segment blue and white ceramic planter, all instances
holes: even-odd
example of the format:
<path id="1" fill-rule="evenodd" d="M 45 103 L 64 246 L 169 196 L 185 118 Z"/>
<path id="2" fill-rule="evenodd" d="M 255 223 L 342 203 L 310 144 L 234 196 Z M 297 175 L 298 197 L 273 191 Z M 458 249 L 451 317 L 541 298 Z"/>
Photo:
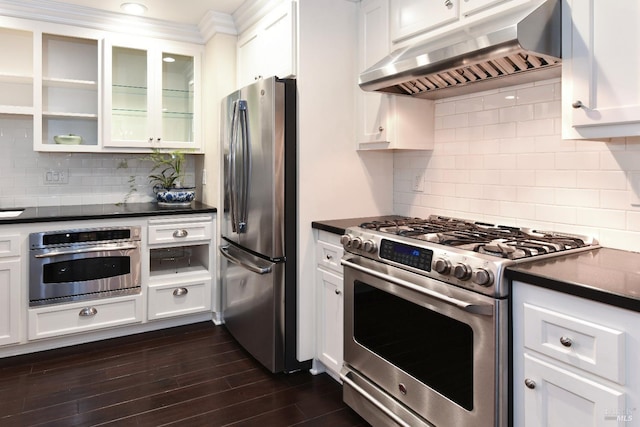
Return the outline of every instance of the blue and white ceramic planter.
<path id="1" fill-rule="evenodd" d="M 175 207 L 190 206 L 191 202 L 195 199 L 195 187 L 173 188 L 168 189 L 161 187 L 154 187 L 154 191 L 156 194 L 156 199 L 159 206 L 170 207 Z"/>

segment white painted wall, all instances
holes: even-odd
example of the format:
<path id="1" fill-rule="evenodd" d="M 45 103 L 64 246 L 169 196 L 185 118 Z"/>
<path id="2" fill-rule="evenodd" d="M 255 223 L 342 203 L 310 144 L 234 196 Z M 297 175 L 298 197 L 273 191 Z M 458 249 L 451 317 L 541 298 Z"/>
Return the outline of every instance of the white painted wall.
<path id="1" fill-rule="evenodd" d="M 393 158 L 391 153 L 358 153 L 355 149 L 355 106 L 357 43 L 356 39 L 357 19 L 357 3 L 340 0 L 298 0 L 298 23 L 300 31 L 298 43 L 298 75 L 297 79 L 299 119 L 299 168 L 298 175 L 299 195 L 299 278 L 298 282 L 299 320 L 298 358 L 311 359 L 315 354 L 315 285 L 314 278 L 315 264 L 314 238 L 311 226 L 312 221 L 392 213 L 392 184 Z"/>
<path id="2" fill-rule="evenodd" d="M 640 137 L 602 141 L 561 140 L 560 80 L 556 79 L 510 88 L 436 101 L 435 146 L 433 152 L 394 154 L 394 213 L 422 217 L 432 214 L 441 214 L 502 224 L 578 233 L 594 236 L 605 246 L 640 252 L 640 207 L 631 205 L 639 202 L 640 188 L 633 188 L 633 181 L 640 182 Z M 424 191 L 412 191 L 412 178 L 424 173 Z"/>

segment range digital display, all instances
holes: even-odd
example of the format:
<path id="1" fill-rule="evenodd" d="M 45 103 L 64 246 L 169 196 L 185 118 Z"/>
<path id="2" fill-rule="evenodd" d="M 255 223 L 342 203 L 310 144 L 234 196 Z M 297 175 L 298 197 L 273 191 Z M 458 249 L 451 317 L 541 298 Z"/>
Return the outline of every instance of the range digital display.
<path id="1" fill-rule="evenodd" d="M 379 253 L 381 258 L 426 271 L 431 271 L 431 264 L 433 256 L 433 251 L 389 240 L 382 239 Z"/>

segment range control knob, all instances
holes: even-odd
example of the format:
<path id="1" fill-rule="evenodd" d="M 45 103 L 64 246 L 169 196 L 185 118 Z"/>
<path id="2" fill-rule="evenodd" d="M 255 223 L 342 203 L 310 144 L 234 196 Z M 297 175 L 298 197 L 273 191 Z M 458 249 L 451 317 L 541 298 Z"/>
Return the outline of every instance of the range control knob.
<path id="1" fill-rule="evenodd" d="M 475 270 L 473 274 L 472 281 L 477 284 L 484 287 L 488 287 L 492 285 L 493 281 L 493 274 L 488 270 L 481 268 L 476 270 Z"/>
<path id="2" fill-rule="evenodd" d="M 376 244 L 373 240 L 369 239 L 367 240 L 365 240 L 363 244 L 363 250 L 368 253 L 375 253 L 377 249 L 377 245 Z"/>
<path id="3" fill-rule="evenodd" d="M 462 263 L 458 263 L 453 269 L 453 276 L 460 280 L 468 280 L 471 276 L 472 272 L 470 267 L 466 264 Z"/>
<path id="4" fill-rule="evenodd" d="M 352 239 L 351 242 L 350 246 L 355 249 L 357 249 L 361 248 L 363 242 L 361 238 L 360 237 L 356 237 Z"/>
<path id="5" fill-rule="evenodd" d="M 441 258 L 437 258 L 439 259 L 436 259 L 433 265 L 434 270 L 438 273 L 445 275 L 449 273 L 451 269 L 451 263 L 447 260 Z"/>
<path id="6" fill-rule="evenodd" d="M 340 239 L 340 243 L 345 247 L 351 246 L 350 245 L 352 240 L 352 236 L 348 234 L 344 234 L 346 235 L 342 235 Z"/>

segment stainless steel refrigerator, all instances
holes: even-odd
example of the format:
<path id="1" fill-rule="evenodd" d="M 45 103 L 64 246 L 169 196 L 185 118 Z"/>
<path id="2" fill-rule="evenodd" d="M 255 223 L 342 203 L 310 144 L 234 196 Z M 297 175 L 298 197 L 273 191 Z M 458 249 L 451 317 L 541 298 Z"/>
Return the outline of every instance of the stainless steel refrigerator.
<path id="1" fill-rule="evenodd" d="M 224 201 L 221 230 L 223 314 L 226 327 L 242 346 L 272 372 L 293 372 L 309 365 L 296 360 L 296 254 L 297 250 L 296 187 L 297 176 L 296 165 L 296 83 L 294 79 L 278 79 L 274 77 L 260 80 L 226 97 L 222 102 L 221 140 L 224 177 Z"/>

